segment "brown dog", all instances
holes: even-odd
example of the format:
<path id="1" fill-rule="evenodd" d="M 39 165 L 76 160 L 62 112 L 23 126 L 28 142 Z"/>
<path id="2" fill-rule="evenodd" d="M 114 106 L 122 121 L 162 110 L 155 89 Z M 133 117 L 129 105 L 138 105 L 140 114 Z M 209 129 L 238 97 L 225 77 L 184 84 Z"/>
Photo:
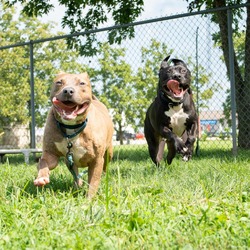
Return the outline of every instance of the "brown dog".
<path id="1" fill-rule="evenodd" d="M 53 104 L 49 112 L 45 128 L 43 143 L 43 153 L 38 166 L 38 176 L 33 183 L 37 186 L 42 186 L 49 183 L 49 178 L 50 170 L 56 167 L 61 156 L 65 156 L 67 165 L 74 178 L 77 185 L 82 186 L 82 181 L 78 175 L 78 168 L 88 167 L 88 179 L 89 189 L 87 195 L 90 198 L 94 196 L 97 191 L 103 170 L 105 171 L 108 162 L 112 157 L 112 146 L 113 124 L 107 109 L 104 104 L 98 101 L 96 97 L 92 95 L 92 90 L 90 81 L 87 73 L 79 74 L 75 74 L 59 73 L 56 78 L 51 89 L 51 100 Z"/>

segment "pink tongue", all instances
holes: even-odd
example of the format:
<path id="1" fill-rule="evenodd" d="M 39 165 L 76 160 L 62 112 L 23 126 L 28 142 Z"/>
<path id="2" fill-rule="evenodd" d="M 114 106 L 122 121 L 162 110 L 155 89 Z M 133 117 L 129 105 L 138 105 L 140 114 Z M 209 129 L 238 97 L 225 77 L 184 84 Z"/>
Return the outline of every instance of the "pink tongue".
<path id="1" fill-rule="evenodd" d="M 168 89 L 172 91 L 175 95 L 179 95 L 181 94 L 183 90 L 179 88 L 179 82 L 175 80 L 169 80 L 167 83 L 167 85 Z"/>
<path id="2" fill-rule="evenodd" d="M 73 104 L 66 105 L 55 97 L 52 99 L 53 104 L 62 109 L 66 111 L 66 112 L 69 111 L 74 111 L 76 107 L 76 105 L 72 103 Z"/>

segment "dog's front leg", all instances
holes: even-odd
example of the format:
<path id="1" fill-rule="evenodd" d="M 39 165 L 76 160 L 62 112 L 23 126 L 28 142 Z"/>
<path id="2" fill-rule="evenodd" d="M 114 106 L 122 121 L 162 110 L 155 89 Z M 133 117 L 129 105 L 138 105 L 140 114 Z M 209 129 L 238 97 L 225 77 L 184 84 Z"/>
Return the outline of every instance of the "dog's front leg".
<path id="1" fill-rule="evenodd" d="M 187 137 L 185 142 L 185 146 L 186 146 L 188 150 L 182 155 L 184 157 L 182 157 L 184 161 L 187 161 L 191 159 L 192 157 L 194 145 L 195 142 L 197 137 L 197 124 L 196 122 L 191 125 L 191 128 L 186 131 L 187 133 Z"/>
<path id="2" fill-rule="evenodd" d="M 99 158 L 92 162 L 92 163 L 88 168 L 88 181 L 89 187 L 87 195 L 88 198 L 93 198 L 96 193 L 97 192 L 101 177 L 103 170 L 104 160 L 103 158 Z"/>
<path id="3" fill-rule="evenodd" d="M 168 149 L 167 162 L 170 165 L 177 152 L 183 154 L 187 149 L 185 145 L 182 140 L 175 135 L 169 128 L 165 126 L 162 130 L 162 137 L 166 139 Z"/>
<path id="4" fill-rule="evenodd" d="M 44 152 L 38 164 L 38 175 L 36 179 L 34 181 L 34 185 L 37 186 L 43 186 L 49 183 L 50 182 L 49 178 L 50 170 L 56 167 L 58 163 L 58 157 L 55 156 Z"/>

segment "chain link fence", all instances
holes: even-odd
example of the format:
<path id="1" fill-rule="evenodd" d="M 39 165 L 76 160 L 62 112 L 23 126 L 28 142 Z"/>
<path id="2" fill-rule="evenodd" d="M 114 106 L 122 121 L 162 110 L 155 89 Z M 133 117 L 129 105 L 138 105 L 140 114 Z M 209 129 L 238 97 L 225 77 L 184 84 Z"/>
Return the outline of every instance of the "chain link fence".
<path id="1" fill-rule="evenodd" d="M 148 105 L 156 94 L 158 72 L 161 61 L 170 54 L 172 58 L 179 58 L 186 62 L 192 73 L 193 83 L 193 89 L 196 106 L 200 121 L 200 136 L 199 141 L 200 151 L 215 147 L 229 151 L 233 148 L 238 134 L 238 119 L 236 110 L 231 109 L 234 96 L 227 71 L 220 42 L 215 43 L 214 39 L 219 33 L 219 26 L 211 21 L 213 12 L 196 13 L 175 15 L 132 24 L 135 30 L 135 38 L 123 40 L 119 45 L 111 45 L 107 44 L 109 52 L 108 63 L 110 58 L 117 61 L 117 72 L 113 69 L 112 76 L 114 80 L 121 77 L 121 70 L 133 76 L 129 81 L 134 81 L 130 86 L 136 87 L 140 79 L 141 89 L 145 88 L 147 95 L 153 97 L 145 102 L 145 96 L 140 95 L 143 91 L 132 97 L 142 101 L 138 106 L 141 111 L 131 120 L 126 111 L 131 106 L 133 102 L 123 103 L 123 110 L 117 111 L 122 113 L 120 121 L 114 120 L 116 131 L 113 138 L 115 147 L 121 147 L 125 150 L 128 144 L 140 152 L 143 147 L 145 155 L 141 157 L 147 157 L 146 143 L 143 132 L 142 122 Z M 99 54 L 89 57 L 80 56 L 76 51 L 66 48 L 66 42 L 70 35 L 12 45 L 6 44 L 0 44 L 0 59 L 2 67 L 0 78 L 0 96 L 1 103 L 0 149 L 15 148 L 41 148 L 45 118 L 49 107 L 49 93 L 51 82 L 59 70 L 70 71 L 69 73 L 78 73 L 87 70 L 90 76 L 95 94 L 102 100 L 102 79 L 93 71 L 98 70 L 101 75 L 105 70 L 100 58 L 105 59 L 105 54 Z M 238 37 L 231 33 L 237 57 L 242 68 L 245 60 L 242 56 L 242 49 L 245 45 L 244 43 L 246 16 L 244 11 L 238 25 Z M 98 41 L 107 41 L 109 28 L 95 31 Z M 115 109 L 111 100 L 107 100 L 110 110 Z M 4 59 L 5 57 L 13 58 L 11 66 Z M 25 58 L 27 64 L 20 63 L 18 58 Z M 118 48 L 124 51 L 118 56 L 115 52 Z M 122 70 L 124 65 L 129 65 L 130 71 Z M 250 122 L 249 117 L 242 117 L 246 124 Z M 57 52 L 60 48 L 65 51 L 62 55 Z M 25 121 L 20 125 L 19 120 Z M 235 120 L 231 118 L 235 113 Z M 15 115 L 20 117 L 15 120 Z M 229 27 L 235 24 L 229 23 Z M 236 124 L 235 129 L 232 124 Z M 237 100 L 242 97 L 238 96 Z"/>

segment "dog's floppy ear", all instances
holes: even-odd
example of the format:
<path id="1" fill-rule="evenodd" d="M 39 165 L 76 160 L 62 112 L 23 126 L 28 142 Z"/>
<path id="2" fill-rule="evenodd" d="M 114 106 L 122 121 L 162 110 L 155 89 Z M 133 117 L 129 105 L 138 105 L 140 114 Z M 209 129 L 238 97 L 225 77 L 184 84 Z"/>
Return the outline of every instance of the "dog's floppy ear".
<path id="1" fill-rule="evenodd" d="M 176 67 L 176 65 L 181 65 L 185 67 L 187 67 L 185 63 L 181 60 L 177 59 L 171 59 L 171 63 L 172 61 Z"/>
<path id="2" fill-rule="evenodd" d="M 170 55 L 168 56 L 163 60 L 161 64 L 161 68 L 165 68 L 169 66 L 168 63 L 168 61 L 170 57 Z"/>

